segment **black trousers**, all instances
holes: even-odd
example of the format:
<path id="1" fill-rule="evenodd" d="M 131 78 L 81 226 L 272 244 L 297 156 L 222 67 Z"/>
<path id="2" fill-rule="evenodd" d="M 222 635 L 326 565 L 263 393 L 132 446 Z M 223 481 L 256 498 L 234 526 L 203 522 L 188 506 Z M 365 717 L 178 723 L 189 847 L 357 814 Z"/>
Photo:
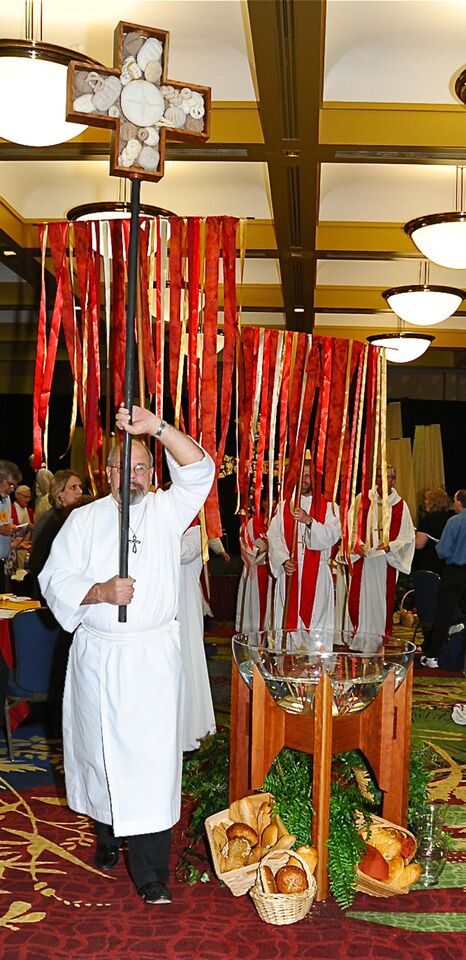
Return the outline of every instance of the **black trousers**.
<path id="1" fill-rule="evenodd" d="M 169 876 L 169 861 L 171 837 L 171 829 L 154 833 L 131 836 L 127 838 L 129 869 L 133 880 L 138 889 L 149 882 L 156 880 L 166 884 Z M 94 829 L 99 842 L 112 846 L 120 847 L 124 838 L 114 836 L 113 828 L 109 825 L 94 821 Z"/>
<path id="2" fill-rule="evenodd" d="M 443 570 L 437 596 L 437 608 L 431 636 L 426 653 L 430 656 L 436 657 L 442 647 L 448 640 L 448 630 L 452 623 L 456 606 L 466 609 L 466 565 L 447 564 Z"/>

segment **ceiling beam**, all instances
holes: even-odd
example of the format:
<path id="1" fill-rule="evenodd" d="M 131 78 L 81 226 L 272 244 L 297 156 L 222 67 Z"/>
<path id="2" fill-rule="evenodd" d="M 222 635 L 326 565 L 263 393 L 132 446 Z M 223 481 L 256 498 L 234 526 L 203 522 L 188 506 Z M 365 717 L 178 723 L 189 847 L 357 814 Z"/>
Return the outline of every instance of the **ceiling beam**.
<path id="1" fill-rule="evenodd" d="M 318 151 L 324 38 L 325 34 L 325 4 L 303 0 L 247 0 L 259 93 L 259 107 L 265 145 L 287 324 L 290 329 L 311 331 L 314 323 L 314 291 L 316 271 L 315 252 L 315 236 L 319 199 L 318 191 L 319 171 Z M 304 308 L 304 313 L 295 313 L 295 307 Z"/>

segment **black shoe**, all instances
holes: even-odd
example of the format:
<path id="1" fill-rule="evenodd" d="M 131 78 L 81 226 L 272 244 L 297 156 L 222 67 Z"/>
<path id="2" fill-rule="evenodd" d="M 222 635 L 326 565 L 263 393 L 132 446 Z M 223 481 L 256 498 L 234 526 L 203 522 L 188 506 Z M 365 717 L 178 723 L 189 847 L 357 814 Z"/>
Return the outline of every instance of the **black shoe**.
<path id="1" fill-rule="evenodd" d="M 172 899 L 172 895 L 162 882 L 155 880 L 157 881 L 150 881 L 138 889 L 138 893 L 147 903 L 154 904 L 163 904 L 170 903 Z"/>
<path id="2" fill-rule="evenodd" d="M 111 870 L 119 863 L 119 847 L 98 843 L 97 849 L 94 858 L 94 865 L 100 870 Z"/>

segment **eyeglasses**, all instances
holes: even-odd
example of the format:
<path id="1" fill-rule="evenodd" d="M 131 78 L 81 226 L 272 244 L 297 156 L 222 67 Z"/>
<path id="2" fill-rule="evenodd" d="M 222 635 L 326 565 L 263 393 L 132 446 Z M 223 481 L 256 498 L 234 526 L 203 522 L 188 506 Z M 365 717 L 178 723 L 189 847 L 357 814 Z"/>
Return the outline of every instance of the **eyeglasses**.
<path id="1" fill-rule="evenodd" d="M 151 471 L 152 468 L 149 466 L 141 463 L 137 463 L 131 466 L 130 473 L 133 473 L 137 476 L 142 476 Z M 111 469 L 114 469 L 120 472 L 123 468 L 123 464 L 114 464 L 116 465 L 111 465 Z"/>

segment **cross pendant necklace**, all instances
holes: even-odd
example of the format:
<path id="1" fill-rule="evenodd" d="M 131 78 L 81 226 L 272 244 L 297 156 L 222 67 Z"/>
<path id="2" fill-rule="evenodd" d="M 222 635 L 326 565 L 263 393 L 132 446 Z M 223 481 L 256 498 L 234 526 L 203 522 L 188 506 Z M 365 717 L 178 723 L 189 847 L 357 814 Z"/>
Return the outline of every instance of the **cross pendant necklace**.
<path id="1" fill-rule="evenodd" d="M 135 532 L 130 528 L 133 535 L 128 541 L 131 546 L 132 544 L 132 551 L 135 555 L 137 552 L 137 546 L 141 544 L 141 541 L 137 539 Z"/>

